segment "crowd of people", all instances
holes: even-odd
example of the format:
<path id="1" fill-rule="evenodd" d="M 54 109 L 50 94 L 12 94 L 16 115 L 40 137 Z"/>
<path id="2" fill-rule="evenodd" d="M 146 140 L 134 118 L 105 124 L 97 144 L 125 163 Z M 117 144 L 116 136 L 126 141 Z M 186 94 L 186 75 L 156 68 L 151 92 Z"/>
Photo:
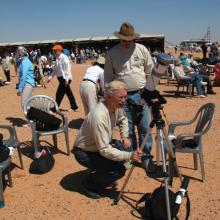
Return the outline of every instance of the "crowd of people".
<path id="1" fill-rule="evenodd" d="M 85 113 L 85 118 L 76 138 L 74 143 L 73 154 L 78 162 L 92 171 L 83 181 L 82 185 L 87 195 L 92 198 L 100 198 L 104 189 L 111 186 L 125 174 L 125 170 L 130 168 L 133 161 L 140 163 L 147 173 L 155 173 L 155 168 L 151 151 L 153 144 L 151 135 L 149 135 L 142 152 L 137 147 L 144 141 L 144 138 L 150 126 L 151 114 L 150 107 L 141 99 L 141 91 L 145 87 L 147 78 L 152 74 L 152 70 L 156 62 L 157 54 L 150 52 L 144 45 L 134 42 L 140 35 L 135 30 L 132 24 L 124 22 L 121 26 L 119 31 L 115 31 L 114 34 L 119 40 L 119 44 L 113 47 L 103 56 L 92 54 L 90 50 L 80 52 L 83 60 L 85 56 L 91 58 L 95 58 L 95 60 L 85 73 L 79 89 Z M 36 83 L 35 67 L 41 62 L 44 67 L 44 71 L 48 73 L 48 84 L 55 75 L 59 82 L 56 94 L 56 101 L 59 107 L 66 93 L 70 106 L 70 111 L 75 112 L 79 111 L 75 98 L 70 86 L 72 80 L 71 63 L 71 59 L 75 59 L 76 55 L 72 52 L 65 54 L 65 50 L 61 45 L 57 44 L 52 49 L 53 53 L 49 52 L 47 56 L 41 55 L 39 51 L 31 51 L 28 55 L 28 51 L 23 47 L 18 47 L 15 56 L 14 64 L 18 69 L 19 80 L 17 90 L 17 95 L 21 97 L 21 102 L 22 110 L 26 100 L 31 96 Z M 215 94 L 210 78 L 208 73 L 199 71 L 192 57 L 187 57 L 185 53 L 180 53 L 179 57 L 175 57 L 174 67 L 173 71 L 180 75 L 195 82 L 198 93 L 198 97 L 204 98 L 205 96 L 202 86 L 207 84 L 207 94 Z M 10 59 L 7 53 L 2 60 L 2 65 L 7 80 L 6 83 L 10 84 Z M 121 140 L 112 140 L 115 126 L 119 126 Z M 45 152 L 35 148 L 35 157 L 39 158 L 46 155 Z M 139 110 L 138 115 L 134 106 L 138 106 Z M 216 77 L 219 81 L 219 68 Z M 218 67 L 220 61 L 218 57 L 217 62 Z M 138 132 L 137 138 L 135 132 L 136 128 Z"/>

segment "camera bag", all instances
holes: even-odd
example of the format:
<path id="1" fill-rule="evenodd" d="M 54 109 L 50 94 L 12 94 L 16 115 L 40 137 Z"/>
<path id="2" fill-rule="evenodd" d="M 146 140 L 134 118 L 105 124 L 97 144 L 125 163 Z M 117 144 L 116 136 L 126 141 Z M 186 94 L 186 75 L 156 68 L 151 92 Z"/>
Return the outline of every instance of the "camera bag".
<path id="1" fill-rule="evenodd" d="M 34 107 L 31 107 L 28 112 L 27 117 L 29 120 L 33 120 L 36 124 L 36 129 L 40 131 L 49 131 L 56 130 L 59 128 L 62 121 L 62 120 L 47 112 L 46 112 Z"/>
<path id="2" fill-rule="evenodd" d="M 190 148 L 194 149 L 198 146 L 197 142 L 193 139 L 185 139 L 187 140 L 183 140 L 180 146 L 178 145 L 177 144 L 177 148 Z M 174 147 L 177 143 L 177 140 L 176 139 L 172 140 L 172 141 L 174 145 Z"/>
<path id="3" fill-rule="evenodd" d="M 10 155 L 10 151 L 9 148 L 3 145 L 1 146 L 0 147 L 0 162 L 2 162 L 6 160 L 6 158 L 7 160 Z"/>
<path id="4" fill-rule="evenodd" d="M 44 156 L 39 158 L 35 158 L 30 165 L 29 170 L 30 173 L 33 174 L 44 174 L 50 171 L 50 169 L 51 171 L 54 165 L 55 161 L 55 160 L 52 154 L 47 150 L 47 154 Z"/>
<path id="5" fill-rule="evenodd" d="M 145 202 L 144 211 L 139 214 L 141 214 L 143 218 L 153 220 L 167 220 L 166 198 L 165 193 L 165 187 L 161 185 L 161 186 L 157 188 L 152 192 L 154 193 L 147 193 L 142 196 L 139 200 L 136 205 L 136 209 L 138 212 L 138 205 L 143 202 Z M 179 206 L 176 202 L 177 193 L 175 193 L 169 189 L 168 189 L 170 205 L 171 217 L 171 219 L 176 219 L 176 220 L 180 219 L 177 216 L 179 210 Z M 186 194 L 187 198 L 186 209 L 186 216 L 185 220 L 189 219 L 190 209 L 190 203 L 189 198 L 187 192 Z"/>
<path id="6" fill-rule="evenodd" d="M 0 162 L 2 162 L 6 160 L 10 156 L 10 152 L 9 148 L 4 145 L 3 142 L 3 136 L 0 132 Z"/>

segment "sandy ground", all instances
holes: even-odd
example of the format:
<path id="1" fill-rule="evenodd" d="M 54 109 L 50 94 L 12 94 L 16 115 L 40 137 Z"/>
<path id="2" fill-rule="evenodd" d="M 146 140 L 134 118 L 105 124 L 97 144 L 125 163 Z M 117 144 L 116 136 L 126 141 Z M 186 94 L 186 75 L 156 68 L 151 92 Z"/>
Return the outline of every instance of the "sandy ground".
<path id="1" fill-rule="evenodd" d="M 15 85 L 18 79 L 12 70 L 12 84 L 0 88 L 0 124 L 14 125 L 16 128 L 18 139 L 23 142 L 22 147 L 24 166 L 24 170 L 17 167 L 12 164 L 12 170 L 13 188 L 6 187 L 4 191 L 5 201 L 5 207 L 0 210 L 0 219 L 89 219 L 138 219 L 130 213 L 137 200 L 141 197 L 143 193 L 152 192 L 155 188 L 160 186 L 162 180 L 160 171 L 155 177 L 147 176 L 145 172 L 142 168 L 135 168 L 135 169 L 126 188 L 124 195 L 117 206 L 112 205 L 113 198 L 115 198 L 116 193 L 112 192 L 107 193 L 105 198 L 94 200 L 86 197 L 81 190 L 80 183 L 86 174 L 86 169 L 77 163 L 72 154 L 68 156 L 59 152 L 54 154 L 55 162 L 54 168 L 48 173 L 43 175 L 34 175 L 29 173 L 29 168 L 31 160 L 29 153 L 33 153 L 30 142 L 31 140 L 31 132 L 30 128 L 19 127 L 25 120 L 20 107 L 20 98 L 16 94 Z M 174 92 L 176 88 L 175 84 L 166 85 L 166 80 L 162 80 L 159 86 L 160 91 L 167 97 L 168 103 L 164 109 L 168 122 L 190 120 L 201 105 L 213 101 L 216 105 L 216 112 L 212 127 L 209 131 L 203 138 L 206 178 L 206 182 L 201 182 L 201 174 L 200 170 L 193 170 L 193 164 L 192 155 L 180 154 L 177 155 L 177 162 L 183 175 L 189 175 L 191 179 L 188 189 L 191 203 L 191 212 L 190 219 L 204 220 L 211 219 L 215 220 L 220 219 L 220 190 L 217 188 L 220 181 L 220 137 L 219 139 L 220 129 L 219 125 L 220 119 L 220 88 L 215 87 L 216 95 L 210 95 L 203 99 L 193 98 L 188 100 L 183 96 L 178 98 L 174 97 Z M 73 64 L 73 82 L 71 86 L 80 109 L 78 113 L 63 112 L 68 116 L 70 144 L 72 149 L 74 139 L 79 128 L 83 120 L 84 114 L 82 105 L 79 94 L 79 84 L 83 76 L 85 70 L 90 64 Z M 45 94 L 55 98 L 57 83 L 55 78 L 46 89 L 42 88 L 36 88 L 33 94 Z M 66 151 L 64 137 L 62 134 L 58 136 L 58 149 Z M 185 213 L 185 198 L 179 214 L 180 219 L 184 219 Z M 69 109 L 69 104 L 66 96 L 61 105 L 61 109 Z M 179 179 L 175 177 L 172 190 L 176 191 L 180 185 Z M 19 165 L 16 151 L 12 159 L 14 164 Z M 118 182 L 117 191 L 119 191 L 124 181 L 124 178 Z M 45 138 L 41 140 L 46 140 L 52 143 L 51 137 Z M 152 152 L 155 157 L 155 145 Z M 42 142 L 43 147 L 48 144 Z M 152 134 L 155 135 L 155 128 Z"/>

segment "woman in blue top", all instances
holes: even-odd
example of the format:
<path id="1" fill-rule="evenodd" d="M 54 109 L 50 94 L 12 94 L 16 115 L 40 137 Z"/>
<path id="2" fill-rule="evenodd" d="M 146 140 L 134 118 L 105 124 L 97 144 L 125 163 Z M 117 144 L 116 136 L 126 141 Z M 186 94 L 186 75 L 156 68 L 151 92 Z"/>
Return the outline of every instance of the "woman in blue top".
<path id="1" fill-rule="evenodd" d="M 30 98 L 33 90 L 33 87 L 35 87 L 34 71 L 33 66 L 31 62 L 28 57 L 28 53 L 25 47 L 18 47 L 17 52 L 18 55 L 20 59 L 19 74 L 19 84 L 18 88 L 17 93 L 18 96 L 22 96 L 21 99 L 21 103 L 22 109 L 23 111 L 24 104 L 27 99 Z"/>

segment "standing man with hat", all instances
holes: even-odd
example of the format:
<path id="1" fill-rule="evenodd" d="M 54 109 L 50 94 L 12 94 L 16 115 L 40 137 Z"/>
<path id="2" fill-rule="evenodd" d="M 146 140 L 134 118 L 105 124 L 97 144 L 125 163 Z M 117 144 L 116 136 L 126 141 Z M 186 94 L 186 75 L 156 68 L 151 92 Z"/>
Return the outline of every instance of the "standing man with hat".
<path id="1" fill-rule="evenodd" d="M 149 109 L 147 105 L 142 106 L 141 98 L 140 94 L 141 90 L 145 86 L 147 74 L 150 74 L 154 65 L 151 56 L 149 52 L 145 46 L 134 42 L 139 36 L 135 31 L 133 25 L 125 21 L 121 26 L 121 27 L 119 32 L 114 32 L 114 35 L 120 39 L 120 43 L 109 50 L 106 57 L 106 61 L 105 65 L 104 76 L 105 83 L 108 83 L 114 80 L 119 80 L 127 84 L 128 88 L 128 97 L 124 107 L 128 119 L 129 127 L 129 137 L 132 144 L 133 151 L 137 148 L 137 141 L 135 133 L 135 126 L 137 126 L 138 134 L 138 141 L 140 146 L 149 128 L 150 122 L 150 113 Z M 152 138 L 150 134 L 144 148 L 144 153 L 143 164 L 147 172 L 151 173 L 155 171 L 152 161 L 152 157 L 150 153 L 152 144 Z M 137 113 L 137 106 L 139 110 Z"/>
<path id="2" fill-rule="evenodd" d="M 97 86 L 98 86 L 100 91 L 104 91 L 104 70 L 105 58 L 103 57 L 99 57 L 94 63 L 92 66 L 87 69 L 83 79 L 80 85 L 80 94 L 84 108 L 85 114 L 86 115 L 95 107 L 98 102 L 97 91 Z"/>
<path id="3" fill-rule="evenodd" d="M 75 100 L 74 96 L 71 89 L 70 84 L 72 80 L 71 65 L 69 58 L 63 53 L 63 47 L 60 45 L 55 45 L 52 49 L 55 53 L 56 60 L 54 73 L 51 75 L 56 75 L 59 82 L 59 85 L 56 94 L 56 101 L 58 105 L 58 107 L 61 103 L 65 94 L 66 94 L 69 100 L 71 107 L 70 111 L 76 112 L 78 111 L 78 107 Z M 48 82 L 52 79 L 50 78 L 49 78 Z"/>

